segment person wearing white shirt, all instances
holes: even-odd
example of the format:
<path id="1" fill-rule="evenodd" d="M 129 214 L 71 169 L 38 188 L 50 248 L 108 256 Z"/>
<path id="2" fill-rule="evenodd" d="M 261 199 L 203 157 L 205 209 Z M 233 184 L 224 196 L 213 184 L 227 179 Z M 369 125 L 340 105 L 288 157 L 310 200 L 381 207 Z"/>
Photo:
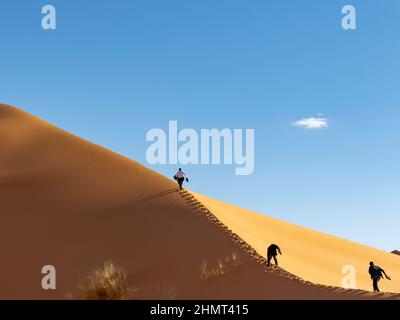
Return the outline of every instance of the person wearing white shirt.
<path id="1" fill-rule="evenodd" d="M 177 181 L 180 188 L 181 190 L 184 180 L 186 179 L 187 182 L 189 182 L 189 178 L 188 180 L 186 173 L 180 168 L 179 169 L 173 178 Z"/>

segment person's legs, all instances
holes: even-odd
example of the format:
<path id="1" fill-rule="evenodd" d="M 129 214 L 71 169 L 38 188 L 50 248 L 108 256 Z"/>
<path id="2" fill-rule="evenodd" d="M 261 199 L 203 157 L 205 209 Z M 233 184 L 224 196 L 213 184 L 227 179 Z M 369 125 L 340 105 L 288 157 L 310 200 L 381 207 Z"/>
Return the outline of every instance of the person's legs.
<path id="1" fill-rule="evenodd" d="M 379 277 L 374 277 L 373 280 L 373 290 L 376 292 L 380 292 L 378 285 Z"/>
<path id="2" fill-rule="evenodd" d="M 273 258 L 276 266 L 278 266 L 278 262 L 276 257 L 274 254 Z"/>
<path id="3" fill-rule="evenodd" d="M 268 266 L 269 267 L 270 267 L 271 259 L 272 258 L 269 254 L 267 258 Z"/>
<path id="4" fill-rule="evenodd" d="M 179 177 L 178 182 L 180 189 L 182 189 L 183 181 L 184 183 L 184 178 L 180 178 Z"/>

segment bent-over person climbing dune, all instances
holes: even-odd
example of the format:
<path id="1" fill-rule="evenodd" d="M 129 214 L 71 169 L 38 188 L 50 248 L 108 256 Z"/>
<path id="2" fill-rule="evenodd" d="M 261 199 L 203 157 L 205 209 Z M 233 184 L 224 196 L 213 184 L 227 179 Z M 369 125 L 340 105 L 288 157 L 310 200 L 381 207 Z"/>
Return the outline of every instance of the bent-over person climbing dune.
<path id="1" fill-rule="evenodd" d="M 267 256 L 268 266 L 269 268 L 271 264 L 271 260 L 274 259 L 275 265 L 279 266 L 278 265 L 278 263 L 277 258 L 278 252 L 281 256 L 282 254 L 281 250 L 278 245 L 275 244 L 271 244 L 267 249 Z"/>

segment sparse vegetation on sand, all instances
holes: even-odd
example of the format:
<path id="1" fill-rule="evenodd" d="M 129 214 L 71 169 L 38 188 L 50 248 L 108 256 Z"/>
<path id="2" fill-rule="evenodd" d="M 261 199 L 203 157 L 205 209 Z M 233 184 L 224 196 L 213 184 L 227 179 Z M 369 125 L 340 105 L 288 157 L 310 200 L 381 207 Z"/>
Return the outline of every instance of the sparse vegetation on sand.
<path id="1" fill-rule="evenodd" d="M 80 298 L 88 300 L 115 300 L 122 299 L 128 295 L 132 291 L 129 287 L 126 274 L 124 269 L 117 266 L 112 261 L 106 261 L 102 267 L 95 270 L 88 276 L 85 283 L 80 286 Z"/>
<path id="2" fill-rule="evenodd" d="M 207 261 L 203 260 L 200 266 L 200 278 L 203 280 L 207 280 L 225 275 L 235 267 L 240 264 L 240 259 L 237 253 L 234 252 L 228 255 L 227 255 L 222 259 L 218 260 L 217 262 L 210 265 Z"/>
<path id="3" fill-rule="evenodd" d="M 158 290 L 163 300 L 175 300 L 177 296 L 177 291 L 176 286 L 174 282 L 170 282 L 163 285 L 159 285 Z"/>

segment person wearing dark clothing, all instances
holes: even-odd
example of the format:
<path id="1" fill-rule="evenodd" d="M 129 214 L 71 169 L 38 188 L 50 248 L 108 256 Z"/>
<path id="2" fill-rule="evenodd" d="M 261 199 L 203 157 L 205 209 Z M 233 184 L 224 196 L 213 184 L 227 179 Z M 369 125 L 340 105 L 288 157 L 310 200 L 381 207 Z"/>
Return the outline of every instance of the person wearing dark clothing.
<path id="1" fill-rule="evenodd" d="M 281 250 L 278 245 L 274 244 L 272 244 L 268 247 L 267 252 L 267 256 L 268 266 L 269 268 L 271 264 L 271 260 L 274 259 L 275 265 L 278 265 L 277 257 L 278 253 L 281 255 Z"/>
<path id="2" fill-rule="evenodd" d="M 391 280 L 389 276 L 387 275 L 383 269 L 378 266 L 374 265 L 374 264 L 372 261 L 370 262 L 369 273 L 373 282 L 373 291 L 378 292 L 380 292 L 378 285 L 378 282 L 383 278 L 383 274 L 386 278 L 386 279 Z"/>
<path id="3" fill-rule="evenodd" d="M 180 167 L 178 171 L 175 175 L 174 178 L 178 183 L 180 189 L 182 190 L 183 183 L 186 179 L 187 182 L 189 182 L 189 179 L 187 177 L 185 172 L 184 172 Z"/>

